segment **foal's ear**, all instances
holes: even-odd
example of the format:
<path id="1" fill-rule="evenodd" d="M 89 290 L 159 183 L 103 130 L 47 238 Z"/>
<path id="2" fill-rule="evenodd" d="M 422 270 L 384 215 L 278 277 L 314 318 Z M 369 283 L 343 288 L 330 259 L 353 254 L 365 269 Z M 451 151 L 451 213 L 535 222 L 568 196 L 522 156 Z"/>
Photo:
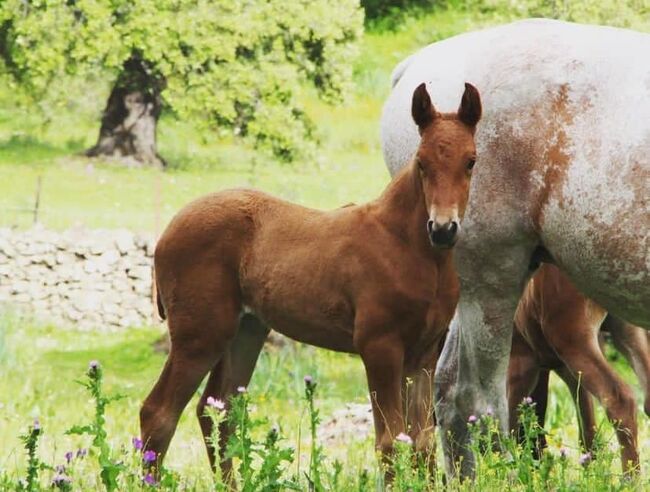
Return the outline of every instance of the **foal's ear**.
<path id="1" fill-rule="evenodd" d="M 413 94 L 411 111 L 413 119 L 421 132 L 436 118 L 436 111 L 432 104 L 430 97 L 427 91 L 425 83 L 421 83 L 415 90 Z"/>
<path id="2" fill-rule="evenodd" d="M 471 127 L 476 126 L 480 119 L 482 114 L 482 107 L 479 92 L 472 84 L 465 83 L 465 88 L 458 111 L 457 110 L 458 117 L 463 123 Z"/>

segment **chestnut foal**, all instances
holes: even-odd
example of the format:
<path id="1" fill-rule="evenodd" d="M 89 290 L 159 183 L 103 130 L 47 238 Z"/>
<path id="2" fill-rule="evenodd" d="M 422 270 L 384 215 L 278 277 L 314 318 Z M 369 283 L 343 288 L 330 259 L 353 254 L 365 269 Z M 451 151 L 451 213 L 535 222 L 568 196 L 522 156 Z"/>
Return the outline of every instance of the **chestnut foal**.
<path id="1" fill-rule="evenodd" d="M 529 283 L 522 297 L 516 312 L 511 355 L 508 371 L 508 398 L 511 430 L 517 429 L 518 423 L 517 407 L 524 396 L 531 395 L 536 402 L 536 411 L 540 425 L 544 424 L 547 399 L 549 370 L 555 371 L 567 385 L 575 399 L 579 418 L 581 443 L 585 449 L 592 450 L 596 427 L 591 393 L 604 405 L 608 418 L 614 424 L 621 449 L 621 457 L 624 470 L 632 470 L 638 467 L 636 404 L 633 391 L 613 370 L 605 359 L 599 343 L 600 326 L 611 332 L 614 342 L 631 362 L 648 395 L 648 377 L 650 369 L 650 355 L 647 336 L 644 330 L 607 315 L 604 309 L 580 293 L 558 267 L 550 264 L 543 264 Z M 538 452 L 546 445 L 543 438 L 538 445 Z"/>
<path id="2" fill-rule="evenodd" d="M 160 461 L 164 457 L 181 413 L 207 373 L 211 373 L 197 410 L 204 438 L 211 436 L 211 420 L 202 417 L 208 396 L 225 400 L 240 386 L 248 385 L 270 326 L 295 340 L 333 350 L 360 354 L 366 369 L 373 410 L 377 448 L 389 454 L 397 434 L 410 432 L 417 448 L 428 453 L 433 448 L 432 429 L 431 374 L 460 292 L 451 256 L 468 199 L 470 179 L 476 156 L 474 133 L 482 112 L 478 91 L 467 83 L 457 113 L 441 114 L 434 109 L 424 83 L 412 93 L 412 116 L 422 137 L 414 159 L 390 184 L 378 199 L 362 206 L 351 205 L 327 213 L 292 204 L 254 190 L 231 190 L 209 195 L 187 205 L 169 224 L 155 250 L 155 268 L 160 312 L 167 317 L 172 348 L 161 375 L 141 408 L 141 435 L 147 449 L 157 452 Z M 215 467 L 214 450 L 205 439 L 210 462 Z M 423 397 L 405 397 L 404 388 L 421 393 Z M 404 384 L 408 375 L 416 380 L 412 385 Z M 220 433 L 224 440 L 229 429 L 224 425 Z M 227 472 L 231 464 L 223 460 L 222 466 Z M 405 423 L 405 401 L 410 405 Z"/>

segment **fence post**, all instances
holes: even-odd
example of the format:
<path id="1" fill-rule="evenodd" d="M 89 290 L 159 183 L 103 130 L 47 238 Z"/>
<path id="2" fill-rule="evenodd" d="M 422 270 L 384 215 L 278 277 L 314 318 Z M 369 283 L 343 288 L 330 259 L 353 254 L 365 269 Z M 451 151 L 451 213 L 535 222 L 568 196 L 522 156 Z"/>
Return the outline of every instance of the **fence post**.
<path id="1" fill-rule="evenodd" d="M 42 175 L 39 175 L 37 179 L 37 185 L 36 190 L 35 203 L 33 213 L 33 221 L 34 225 L 38 223 L 38 216 L 40 204 L 41 187 L 42 179 Z"/>

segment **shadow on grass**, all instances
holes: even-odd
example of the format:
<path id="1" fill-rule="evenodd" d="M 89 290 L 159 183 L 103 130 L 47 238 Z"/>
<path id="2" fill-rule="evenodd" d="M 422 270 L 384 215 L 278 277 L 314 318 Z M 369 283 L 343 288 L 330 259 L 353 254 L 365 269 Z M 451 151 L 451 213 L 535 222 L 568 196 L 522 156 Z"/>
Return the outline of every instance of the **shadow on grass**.
<path id="1" fill-rule="evenodd" d="M 69 139 L 64 145 L 56 145 L 39 139 L 33 136 L 21 134 L 15 134 L 5 140 L 0 140 L 0 164 L 32 164 L 71 154 L 77 154 L 81 153 L 86 149 L 82 139 Z"/>
<path id="2" fill-rule="evenodd" d="M 149 330 L 145 331 L 136 330 L 126 337 L 120 335 L 118 343 L 102 345 L 91 345 L 85 349 L 77 349 L 67 350 L 55 349 L 45 352 L 40 360 L 42 364 L 50 366 L 63 377 L 72 377 L 76 379 L 87 370 L 88 365 L 91 360 L 96 360 L 100 362 L 109 376 L 110 384 L 119 384 L 132 383 L 139 380 L 147 384 L 156 377 L 162 367 L 165 356 L 154 351 L 154 343 L 160 337 L 159 333 Z M 107 333 L 105 337 L 110 338 L 113 334 Z"/>

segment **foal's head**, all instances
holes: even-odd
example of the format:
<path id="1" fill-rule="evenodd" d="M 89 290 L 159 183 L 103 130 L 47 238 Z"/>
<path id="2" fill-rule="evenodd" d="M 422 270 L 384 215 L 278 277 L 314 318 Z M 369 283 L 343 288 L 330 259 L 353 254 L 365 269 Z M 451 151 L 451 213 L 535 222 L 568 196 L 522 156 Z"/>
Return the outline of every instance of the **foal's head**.
<path id="1" fill-rule="evenodd" d="M 455 244 L 468 199 L 470 180 L 476 157 L 474 133 L 482 111 L 479 93 L 475 87 L 467 83 L 457 113 L 439 114 L 432 104 L 424 82 L 414 92 L 412 102 L 412 116 L 418 127 L 421 139 L 413 164 L 417 168 L 423 189 L 426 208 L 428 213 L 427 232 L 432 245 L 449 248 Z"/>

